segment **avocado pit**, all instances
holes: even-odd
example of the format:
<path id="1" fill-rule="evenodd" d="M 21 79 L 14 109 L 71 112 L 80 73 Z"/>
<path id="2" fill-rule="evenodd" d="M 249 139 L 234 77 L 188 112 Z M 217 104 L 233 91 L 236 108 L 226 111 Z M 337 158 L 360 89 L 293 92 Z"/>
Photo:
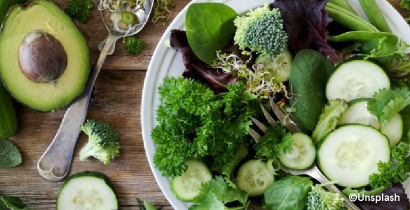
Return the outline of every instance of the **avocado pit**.
<path id="1" fill-rule="evenodd" d="M 36 30 L 31 32 L 24 38 L 23 42 L 20 47 L 19 54 L 19 62 L 21 70 L 27 78 L 34 82 L 39 83 L 47 83 L 56 82 L 63 74 L 67 66 L 67 54 L 64 48 L 60 42 L 53 36 L 43 31 Z"/>

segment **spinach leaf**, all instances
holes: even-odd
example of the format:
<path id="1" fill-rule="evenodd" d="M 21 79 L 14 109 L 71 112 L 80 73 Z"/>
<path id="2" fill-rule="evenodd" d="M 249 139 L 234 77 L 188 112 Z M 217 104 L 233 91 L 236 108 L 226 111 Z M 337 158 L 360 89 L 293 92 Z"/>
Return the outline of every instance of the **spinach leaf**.
<path id="1" fill-rule="evenodd" d="M 326 103 L 325 90 L 326 83 L 333 70 L 333 65 L 326 58 L 316 51 L 305 49 L 307 50 L 302 50 L 296 55 L 292 65 L 292 72 L 290 76 L 289 81 L 293 91 L 294 96 L 289 103 L 297 109 L 293 116 L 297 118 L 297 121 L 300 125 L 308 130 L 313 131 L 318 121 L 320 115 Z"/>
<path id="2" fill-rule="evenodd" d="M 292 175 L 281 179 L 273 184 L 272 186 L 268 188 L 264 195 L 264 197 L 267 209 L 274 210 L 301 210 L 305 209 L 308 198 L 308 194 L 311 190 L 312 182 L 309 178 L 300 176 L 292 176 Z"/>
<path id="3" fill-rule="evenodd" d="M 216 57 L 216 51 L 222 50 L 233 38 L 236 29 L 233 22 L 237 15 L 236 11 L 224 4 L 220 3 L 194 3 L 189 6 L 186 16 L 186 29 L 189 44 L 195 55 L 203 61 L 209 64 L 212 64 Z"/>

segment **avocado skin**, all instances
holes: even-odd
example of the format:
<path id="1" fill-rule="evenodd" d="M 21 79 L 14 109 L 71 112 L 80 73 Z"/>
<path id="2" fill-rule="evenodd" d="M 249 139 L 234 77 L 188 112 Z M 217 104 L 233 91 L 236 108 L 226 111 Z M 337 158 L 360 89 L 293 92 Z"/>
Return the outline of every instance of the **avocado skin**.
<path id="1" fill-rule="evenodd" d="M 35 110 L 43 112 L 51 112 L 62 108 L 72 103 L 83 91 L 88 80 L 90 72 L 90 60 L 89 51 L 86 40 L 71 19 L 64 11 L 51 1 L 47 0 L 32 0 L 25 4 L 13 6 L 8 12 L 4 20 L 0 35 L 0 79 L 10 94 L 18 102 Z M 41 30 L 51 34 L 59 41 L 61 42 L 66 51 L 68 58 L 67 68 L 59 80 L 53 83 L 36 83 L 27 78 L 21 70 L 18 58 L 14 60 L 18 53 L 22 41 L 20 37 L 24 37 L 33 30 Z M 19 2 L 25 2 L 25 0 L 16 0 Z M 29 21 L 29 25 L 24 23 Z M 49 24 L 48 20 L 52 20 Z"/>
<path id="2" fill-rule="evenodd" d="M 1 82 L 0 83 L 0 120 L 0 138 L 7 138 L 11 137 L 15 135 L 18 129 L 18 123 L 17 116 L 13 101 L 9 94 L 6 90 Z M 19 4 L 26 3 L 28 0 L 4 0 L 0 2 L 0 23 L 2 23 L 6 15 L 9 8 L 15 4 Z"/>
<path id="3" fill-rule="evenodd" d="M 22 4 L 27 2 L 27 0 L 3 0 L 1 1 L 0 2 L 0 23 L 2 23 L 7 13 L 7 12 L 12 5 L 18 4 Z"/>
<path id="4" fill-rule="evenodd" d="M 8 138 L 13 136 L 16 134 L 18 127 L 17 117 L 12 98 L 10 96 L 6 90 L 0 82 L 0 138 Z"/>

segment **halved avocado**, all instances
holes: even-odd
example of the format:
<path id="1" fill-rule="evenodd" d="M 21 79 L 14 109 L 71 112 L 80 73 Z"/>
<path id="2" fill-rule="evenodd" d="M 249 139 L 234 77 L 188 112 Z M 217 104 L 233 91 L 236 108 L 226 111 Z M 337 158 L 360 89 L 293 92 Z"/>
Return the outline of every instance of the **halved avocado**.
<path id="1" fill-rule="evenodd" d="M 16 100 L 36 110 L 47 112 L 59 109 L 69 104 L 81 94 L 87 82 L 90 70 L 90 63 L 89 52 L 86 40 L 67 14 L 56 5 L 50 1 L 46 0 L 34 0 L 26 5 L 13 7 L 9 12 L 2 29 L 0 36 L 0 76 L 4 84 L 8 90 Z"/>

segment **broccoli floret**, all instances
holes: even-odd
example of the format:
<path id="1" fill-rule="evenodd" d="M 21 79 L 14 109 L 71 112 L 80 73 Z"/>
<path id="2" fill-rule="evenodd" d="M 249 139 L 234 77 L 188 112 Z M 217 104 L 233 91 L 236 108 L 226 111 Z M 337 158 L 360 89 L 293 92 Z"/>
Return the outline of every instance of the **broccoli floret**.
<path id="1" fill-rule="evenodd" d="M 105 164 L 109 164 L 110 160 L 114 159 L 115 157 L 119 156 L 120 152 L 119 151 L 121 147 L 118 140 L 119 136 L 117 132 L 114 127 L 106 123 L 94 120 L 87 120 L 87 122 L 80 127 L 82 131 L 89 136 L 88 143 L 84 146 L 80 152 L 80 160 L 83 161 L 92 156 L 100 160 Z"/>
<path id="2" fill-rule="evenodd" d="M 67 14 L 75 19 L 79 20 L 80 22 L 85 23 L 87 20 L 90 14 L 90 11 L 93 7 L 93 2 L 90 0 L 71 0 L 68 4 L 66 10 L 65 10 Z"/>
<path id="3" fill-rule="evenodd" d="M 6 139 L 1 139 L 0 137 L 0 168 L 12 168 L 16 167 L 22 163 L 22 156 L 18 148 L 10 141 Z"/>
<path id="4" fill-rule="evenodd" d="M 135 37 L 128 37 L 123 39 L 123 43 L 125 44 L 125 48 L 126 52 L 132 54 L 136 56 L 140 54 L 144 48 L 145 48 L 146 44 L 144 41 L 139 39 Z"/>
<path id="5" fill-rule="evenodd" d="M 308 196 L 307 210 L 345 210 L 346 208 L 344 203 L 344 199 L 340 194 L 336 193 L 334 193 L 324 190 L 321 185 L 314 185 L 316 186 L 312 186 L 312 189 Z"/>
<path id="6" fill-rule="evenodd" d="M 268 4 L 265 4 L 264 7 L 258 8 L 255 10 L 249 12 L 245 15 L 235 19 L 234 23 L 237 29 L 234 39 L 236 44 L 243 50 L 249 47 L 252 51 L 272 56 L 282 53 L 287 47 L 288 37 L 286 33 L 283 29 L 283 20 L 281 16 L 280 10 L 276 8 L 272 10 L 270 9 Z"/>

